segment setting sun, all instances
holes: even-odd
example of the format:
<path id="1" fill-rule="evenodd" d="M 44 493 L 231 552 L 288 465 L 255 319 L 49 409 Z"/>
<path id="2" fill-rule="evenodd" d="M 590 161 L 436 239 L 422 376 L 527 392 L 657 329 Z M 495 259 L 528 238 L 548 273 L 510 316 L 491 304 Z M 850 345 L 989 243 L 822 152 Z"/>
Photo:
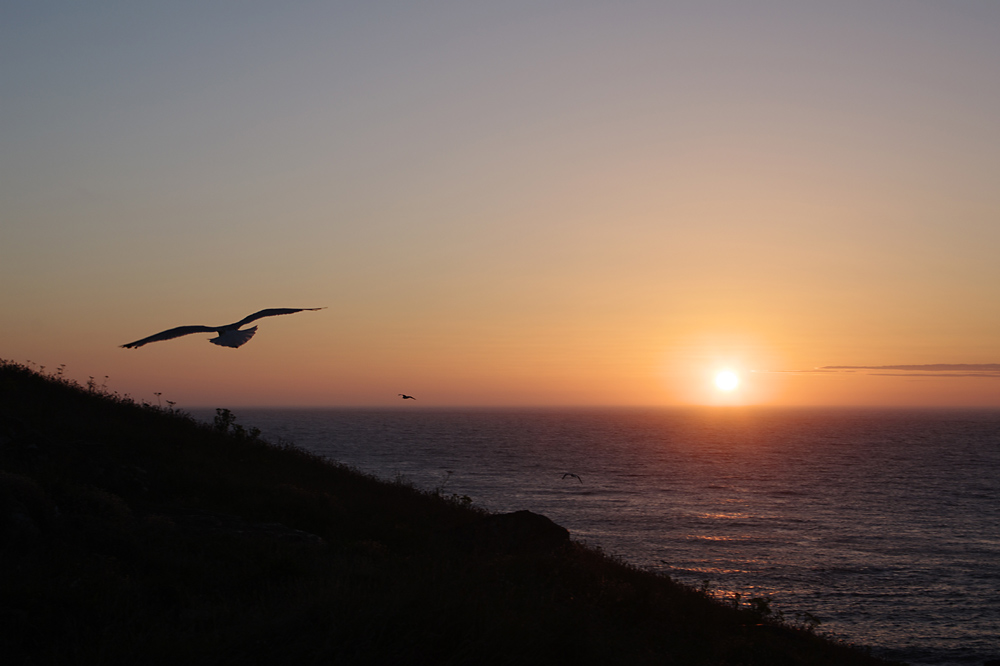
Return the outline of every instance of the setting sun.
<path id="1" fill-rule="evenodd" d="M 717 374 L 714 381 L 717 388 L 723 391 L 733 391 L 739 384 L 739 378 L 733 371 L 722 371 Z"/>

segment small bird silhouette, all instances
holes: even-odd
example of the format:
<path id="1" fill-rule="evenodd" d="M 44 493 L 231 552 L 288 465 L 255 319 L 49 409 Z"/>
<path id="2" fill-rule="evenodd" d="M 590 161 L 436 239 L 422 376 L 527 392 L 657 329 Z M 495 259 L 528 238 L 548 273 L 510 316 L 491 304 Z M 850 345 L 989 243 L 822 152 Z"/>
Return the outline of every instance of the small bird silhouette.
<path id="1" fill-rule="evenodd" d="M 564 479 L 568 477 L 576 478 L 578 481 L 582 483 L 582 479 L 579 475 L 572 473 L 564 473 L 562 477 Z"/>
<path id="2" fill-rule="evenodd" d="M 398 394 L 401 398 L 405 400 L 408 399 L 416 400 L 416 398 L 412 396 L 403 394 Z"/>
<path id="3" fill-rule="evenodd" d="M 208 341 L 214 344 L 232 348 L 238 348 L 250 340 L 255 334 L 257 326 L 239 331 L 240 327 L 265 317 L 290 314 L 308 310 L 320 310 L 326 308 L 275 308 L 262 310 L 250 315 L 235 323 L 221 326 L 183 326 L 169 329 L 139 340 L 121 345 L 124 348 L 136 348 L 152 342 L 167 340 L 194 333 L 207 332 L 217 332 L 219 336 Z"/>

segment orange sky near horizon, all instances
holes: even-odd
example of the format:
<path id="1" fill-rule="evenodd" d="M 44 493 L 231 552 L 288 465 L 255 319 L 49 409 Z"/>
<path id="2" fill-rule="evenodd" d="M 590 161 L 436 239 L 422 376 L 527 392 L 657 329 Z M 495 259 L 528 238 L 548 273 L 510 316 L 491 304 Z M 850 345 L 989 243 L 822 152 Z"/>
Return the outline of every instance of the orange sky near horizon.
<path id="1" fill-rule="evenodd" d="M 1000 124 L 1000 5 L 962 0 L 944 5 L 889 0 L 818 6 L 776 0 L 720 2 L 394 3 L 348 8 L 299 2 L 242 6 L 240 12 L 155 2 L 136 7 L 100 2 L 59 9 L 31 6 L 0 9 L 0 325 L 0 358 L 56 369 L 83 383 L 91 376 L 142 401 L 172 400 L 180 407 L 397 405 L 403 392 L 419 398 L 405 406 L 658 405 L 1000 406 L 1000 370 L 984 364 L 1000 363 Z M 210 345 L 203 333 L 127 351 L 117 346 L 177 325 L 230 323 L 265 307 L 324 307 L 329 309 L 260 320 L 257 336 L 238 351 Z M 719 391 L 713 377 L 725 367 L 741 375 L 736 391 Z M 973 364 L 973 370 L 877 368 Z M 825 366 L 864 367 L 816 373 Z"/>

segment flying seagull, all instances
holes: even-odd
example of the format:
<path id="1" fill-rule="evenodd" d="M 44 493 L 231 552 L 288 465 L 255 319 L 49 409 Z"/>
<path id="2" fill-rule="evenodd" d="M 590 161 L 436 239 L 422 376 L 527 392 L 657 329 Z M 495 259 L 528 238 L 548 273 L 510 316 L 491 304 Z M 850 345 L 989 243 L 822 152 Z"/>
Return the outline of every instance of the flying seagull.
<path id="1" fill-rule="evenodd" d="M 575 478 L 581 483 L 582 483 L 582 479 L 579 475 L 572 473 L 568 473 L 568 472 L 563 474 L 562 478 L 565 479 L 568 477 Z"/>
<path id="2" fill-rule="evenodd" d="M 205 326 L 197 325 L 172 328 L 139 340 L 122 345 L 123 348 L 136 348 L 153 342 L 171 339 L 194 333 L 218 333 L 218 337 L 208 340 L 214 344 L 234 348 L 238 348 L 250 340 L 255 334 L 257 326 L 240 331 L 240 327 L 262 318 L 271 316 L 291 314 L 308 310 L 318 310 L 326 308 L 274 308 L 262 310 L 250 315 L 235 323 L 221 326 Z"/>
<path id="3" fill-rule="evenodd" d="M 416 398 L 415 397 L 403 394 L 397 394 L 404 399 L 411 399 L 416 400 Z"/>

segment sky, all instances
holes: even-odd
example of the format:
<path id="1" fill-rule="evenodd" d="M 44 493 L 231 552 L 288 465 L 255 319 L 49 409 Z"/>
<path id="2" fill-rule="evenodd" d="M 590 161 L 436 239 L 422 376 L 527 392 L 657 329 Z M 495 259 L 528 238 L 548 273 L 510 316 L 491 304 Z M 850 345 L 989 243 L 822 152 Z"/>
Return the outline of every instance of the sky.
<path id="1" fill-rule="evenodd" d="M 4 2 L 0 15 L 0 356 L 153 403 L 170 400 L 179 407 L 291 406 L 744 405 L 1000 406 L 1000 4 L 991 0 L 731 1 L 180 2 L 96 2 Z M 209 344 L 204 333 L 125 350 L 120 345 L 178 325 L 224 325 L 272 307 L 327 309 L 259 320 L 256 338 L 237 350 Z M 725 368 L 739 376 L 738 388 L 723 392 L 712 381 Z"/>

